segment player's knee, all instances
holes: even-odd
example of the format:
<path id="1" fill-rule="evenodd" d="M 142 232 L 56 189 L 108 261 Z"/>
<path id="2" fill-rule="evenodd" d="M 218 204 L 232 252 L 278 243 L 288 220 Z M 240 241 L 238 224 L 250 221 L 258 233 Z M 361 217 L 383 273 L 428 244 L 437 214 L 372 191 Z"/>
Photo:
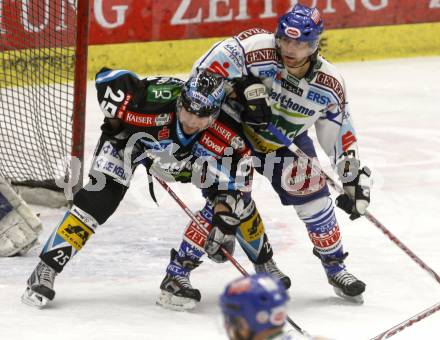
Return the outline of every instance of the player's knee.
<path id="1" fill-rule="evenodd" d="M 76 193 L 73 201 L 74 205 L 92 216 L 99 224 L 103 224 L 114 212 L 123 198 L 127 189 L 124 185 L 118 183 L 111 179 L 107 178 L 104 188 L 98 191 L 91 191 L 87 190 L 87 187 L 83 188 Z"/>
<path id="2" fill-rule="evenodd" d="M 324 196 L 300 205 L 294 205 L 294 207 L 299 217 L 303 220 L 305 220 L 311 218 L 320 212 L 328 210 L 332 205 L 332 201 L 330 197 L 326 196 Z"/>

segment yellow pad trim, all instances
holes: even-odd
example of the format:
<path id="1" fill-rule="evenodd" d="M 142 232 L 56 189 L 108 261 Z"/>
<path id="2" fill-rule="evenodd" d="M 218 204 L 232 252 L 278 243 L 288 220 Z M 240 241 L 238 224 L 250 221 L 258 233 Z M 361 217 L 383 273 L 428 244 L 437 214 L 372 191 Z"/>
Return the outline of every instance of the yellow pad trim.
<path id="1" fill-rule="evenodd" d="M 242 222 L 240 226 L 240 230 L 243 237 L 247 242 L 251 242 L 260 239 L 263 235 L 265 231 L 265 228 L 262 220 L 256 208 L 248 220 Z"/>
<path id="2" fill-rule="evenodd" d="M 94 232 L 89 228 L 80 220 L 73 215 L 69 213 L 61 223 L 57 230 L 57 234 L 61 237 L 78 251 L 83 247 L 89 238 Z"/>
<path id="3" fill-rule="evenodd" d="M 268 141 L 261 136 L 256 133 L 253 129 L 246 125 L 243 125 L 243 129 L 244 133 L 248 140 L 251 144 L 253 148 L 257 151 L 265 153 L 269 153 L 277 150 L 283 146 L 282 144 L 278 145 L 269 141 Z"/>

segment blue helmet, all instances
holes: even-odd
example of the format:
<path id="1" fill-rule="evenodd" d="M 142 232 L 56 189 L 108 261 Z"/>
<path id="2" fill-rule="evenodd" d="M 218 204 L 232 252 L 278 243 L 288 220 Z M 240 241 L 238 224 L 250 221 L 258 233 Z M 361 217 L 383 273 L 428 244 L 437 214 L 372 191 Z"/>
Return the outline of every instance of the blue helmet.
<path id="1" fill-rule="evenodd" d="M 236 318 L 241 318 L 245 319 L 252 334 L 256 334 L 267 329 L 282 326 L 285 324 L 287 313 L 286 303 L 288 299 L 287 293 L 284 287 L 280 281 L 267 274 L 256 274 L 236 280 L 227 285 L 224 292 L 220 297 L 220 304 L 226 323 L 231 322 L 233 323 Z"/>
<path id="2" fill-rule="evenodd" d="M 298 4 L 296 4 L 293 9 L 282 16 L 279 19 L 275 35 L 277 38 L 281 38 L 285 37 L 308 43 L 309 41 L 310 45 L 317 44 L 320 34 L 324 31 L 323 22 L 319 10 L 316 8 L 311 8 Z"/>
<path id="3" fill-rule="evenodd" d="M 218 116 L 220 109 L 225 98 L 224 81 L 222 77 L 206 71 L 203 71 L 190 77 L 186 82 L 181 90 L 180 103 L 186 110 L 200 117 Z"/>

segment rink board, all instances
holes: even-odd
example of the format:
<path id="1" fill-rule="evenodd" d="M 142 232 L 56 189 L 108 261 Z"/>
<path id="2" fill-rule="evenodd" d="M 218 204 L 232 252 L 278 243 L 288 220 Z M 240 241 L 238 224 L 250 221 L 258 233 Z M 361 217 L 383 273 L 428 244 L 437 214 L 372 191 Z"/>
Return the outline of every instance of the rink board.
<path id="1" fill-rule="evenodd" d="M 73 83 L 75 60 L 75 49 L 70 47 L 56 48 L 25 49 L 13 50 L 0 52 L 0 87 L 25 87 L 28 85 L 38 85 L 59 83 L 62 84 Z"/>
<path id="2" fill-rule="evenodd" d="M 359 28 L 337 29 L 324 32 L 322 42 L 322 53 L 330 62 L 359 61 L 406 57 L 440 55 L 440 23 L 425 23 L 410 25 L 382 26 Z M 206 39 L 178 40 L 163 41 L 159 42 L 133 43 L 106 45 L 92 45 L 89 49 L 88 75 L 91 80 L 98 70 L 104 66 L 112 68 L 129 69 L 141 74 L 169 74 L 189 72 L 194 62 L 216 42 L 225 38 L 210 38 Z"/>

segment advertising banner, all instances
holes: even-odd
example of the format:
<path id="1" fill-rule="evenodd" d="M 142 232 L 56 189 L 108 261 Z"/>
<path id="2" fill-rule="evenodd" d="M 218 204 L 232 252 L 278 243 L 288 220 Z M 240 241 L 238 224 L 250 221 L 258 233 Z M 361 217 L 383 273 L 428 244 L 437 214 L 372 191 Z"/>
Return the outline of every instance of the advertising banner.
<path id="1" fill-rule="evenodd" d="M 114 0 L 94 0 L 91 30 L 91 44 L 101 44 L 145 41 L 174 40 L 198 38 L 230 36 L 249 28 L 260 27 L 271 31 L 275 29 L 277 18 L 295 5 L 298 0 Z M 300 0 L 301 4 L 320 8 L 327 29 L 429 22 L 440 22 L 440 0 Z"/>
<path id="2" fill-rule="evenodd" d="M 278 17 L 299 2 L 296 0 L 90 0 L 91 6 L 90 44 L 96 45 L 135 42 L 173 40 L 229 36 L 249 28 L 258 27 L 273 31 Z M 440 22 L 440 0 L 300 0 L 301 4 L 320 8 L 327 29 L 433 22 Z M 75 36 L 74 23 L 75 4 L 77 0 L 0 0 L 0 31 L 3 43 L 0 50 L 20 48 L 21 42 L 26 40 L 32 35 L 42 35 L 48 31 L 55 33 L 64 30 L 72 30 L 68 41 L 59 42 L 64 45 L 72 43 Z M 47 15 L 43 17 L 34 15 L 37 7 L 43 8 Z M 43 40 L 39 40 L 36 47 L 51 47 Z"/>

